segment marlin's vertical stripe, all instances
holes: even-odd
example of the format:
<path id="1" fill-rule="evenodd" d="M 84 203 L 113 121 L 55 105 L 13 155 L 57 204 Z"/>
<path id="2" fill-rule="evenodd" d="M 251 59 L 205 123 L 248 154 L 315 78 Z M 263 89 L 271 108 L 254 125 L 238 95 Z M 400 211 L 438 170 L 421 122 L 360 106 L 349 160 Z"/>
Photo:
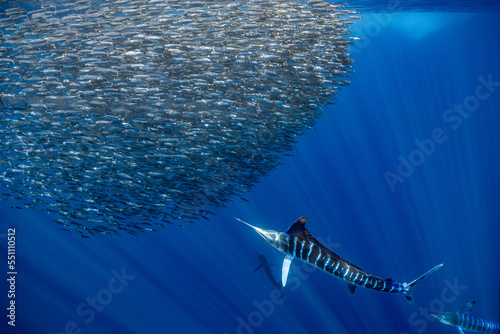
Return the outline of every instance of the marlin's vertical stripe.
<path id="1" fill-rule="evenodd" d="M 463 329 L 464 330 L 479 333 L 500 333 L 500 325 L 496 323 L 486 321 L 477 317 L 472 313 L 472 309 L 475 304 L 475 300 L 465 305 L 458 310 L 452 312 L 448 312 L 432 313 L 430 314 L 443 323 L 449 325 L 453 326 L 458 328 L 461 333 Z"/>
<path id="2" fill-rule="evenodd" d="M 263 238 L 288 256 L 287 260 L 284 263 L 282 277 L 282 281 L 286 283 L 286 279 L 291 259 L 296 258 L 312 265 L 348 283 L 349 290 L 353 293 L 356 286 L 360 286 L 370 289 L 387 292 L 400 293 L 404 293 L 408 301 L 412 303 L 411 289 L 422 279 L 442 266 L 442 264 L 435 267 L 413 281 L 409 283 L 399 283 L 390 279 L 383 279 L 367 272 L 347 261 L 323 245 L 311 235 L 305 227 L 307 221 L 305 217 L 301 217 L 284 233 L 270 230 L 266 230 L 255 227 L 237 218 L 236 219 L 251 227 L 260 234 Z"/>

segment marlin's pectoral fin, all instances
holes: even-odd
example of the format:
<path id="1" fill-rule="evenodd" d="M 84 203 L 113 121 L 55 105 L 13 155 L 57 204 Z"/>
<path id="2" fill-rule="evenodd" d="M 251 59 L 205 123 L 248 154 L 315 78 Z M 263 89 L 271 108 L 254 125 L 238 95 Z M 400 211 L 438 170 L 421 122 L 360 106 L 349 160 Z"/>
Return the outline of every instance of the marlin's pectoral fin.
<path id="1" fill-rule="evenodd" d="M 463 330 L 457 327 L 458 330 L 460 334 L 464 334 L 464 332 L 462 331 Z"/>
<path id="2" fill-rule="evenodd" d="M 254 273 L 263 266 L 261 265 L 260 265 L 252 272 Z"/>
<path id="3" fill-rule="evenodd" d="M 347 283 L 347 286 L 348 288 L 352 295 L 354 293 L 357 286 L 353 284 L 349 283 Z"/>
<path id="4" fill-rule="evenodd" d="M 283 288 L 286 284 L 287 278 L 291 262 L 293 259 L 294 258 L 290 255 L 286 255 L 284 259 L 283 265 L 282 268 L 282 282 Z"/>

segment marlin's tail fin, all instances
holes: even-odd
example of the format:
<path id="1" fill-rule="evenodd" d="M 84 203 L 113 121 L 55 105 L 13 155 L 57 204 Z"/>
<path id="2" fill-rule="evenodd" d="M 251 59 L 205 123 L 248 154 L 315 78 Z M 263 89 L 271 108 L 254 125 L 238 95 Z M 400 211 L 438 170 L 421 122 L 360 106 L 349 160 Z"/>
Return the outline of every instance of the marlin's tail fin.
<path id="1" fill-rule="evenodd" d="M 416 284 L 426 277 L 440 268 L 445 264 L 443 263 L 434 267 L 428 271 L 411 282 L 409 283 L 404 283 L 405 288 L 405 292 L 404 292 L 406 300 L 412 305 L 414 305 L 412 293 L 411 293 Z"/>

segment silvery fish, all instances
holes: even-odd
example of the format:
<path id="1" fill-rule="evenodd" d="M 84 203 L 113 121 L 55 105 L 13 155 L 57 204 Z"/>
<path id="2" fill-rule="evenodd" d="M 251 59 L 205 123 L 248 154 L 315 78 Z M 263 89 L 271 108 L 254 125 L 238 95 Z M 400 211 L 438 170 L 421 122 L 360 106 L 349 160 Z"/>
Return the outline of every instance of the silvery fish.
<path id="1" fill-rule="evenodd" d="M 296 138 L 313 126 L 324 105 L 333 101 L 340 87 L 347 84 L 352 62 L 349 53 L 351 16 L 358 13 L 324 1 L 245 0 L 239 1 L 146 1 L 118 0 L 112 1 L 80 0 L 76 1 L 6 1 L 0 12 L 0 182 L 6 189 L 0 198 L 14 202 L 13 206 L 39 209 L 48 212 L 66 230 L 77 230 L 82 236 L 97 233 L 132 233 L 150 231 L 156 226 L 191 223 L 210 214 L 211 207 L 221 207 L 239 198 L 279 164 L 281 158 L 293 150 Z"/>

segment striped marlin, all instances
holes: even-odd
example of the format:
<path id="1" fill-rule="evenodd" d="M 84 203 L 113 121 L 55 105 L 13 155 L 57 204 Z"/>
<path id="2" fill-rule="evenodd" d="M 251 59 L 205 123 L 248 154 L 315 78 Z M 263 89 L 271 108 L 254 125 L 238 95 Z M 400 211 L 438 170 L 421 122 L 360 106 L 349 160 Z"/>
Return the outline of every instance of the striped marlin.
<path id="1" fill-rule="evenodd" d="M 480 333 L 500 333 L 500 325 L 492 322 L 485 321 L 476 317 L 472 312 L 472 308 L 475 306 L 475 301 L 472 301 L 461 308 L 453 312 L 447 312 L 431 313 L 431 315 L 438 319 L 442 323 L 453 326 L 457 328 L 460 334 L 464 334 L 463 330 Z"/>
<path id="2" fill-rule="evenodd" d="M 251 227 L 273 246 L 282 252 L 286 254 L 283 264 L 282 271 L 282 284 L 285 286 L 291 261 L 295 258 L 310 264 L 346 282 L 351 293 L 354 293 L 357 286 L 385 292 L 399 293 L 403 293 L 409 303 L 413 305 L 413 299 L 411 291 L 418 282 L 444 265 L 439 264 L 416 279 L 409 283 L 399 283 L 390 279 L 384 279 L 366 272 L 342 258 L 338 255 L 323 245 L 311 235 L 305 226 L 307 219 L 303 216 L 293 223 L 285 233 L 271 230 L 266 230 L 253 226 L 242 220 L 235 217 L 237 220 Z"/>
<path id="3" fill-rule="evenodd" d="M 261 263 L 254 271 L 254 273 L 259 269 L 262 267 L 265 270 L 266 274 L 271 282 L 278 290 L 284 302 L 285 301 L 286 302 L 285 296 L 283 294 L 281 289 L 281 285 L 277 282 L 273 274 L 271 269 L 271 265 L 267 260 L 267 259 L 264 255 L 260 254 L 256 251 L 255 251 Z"/>

